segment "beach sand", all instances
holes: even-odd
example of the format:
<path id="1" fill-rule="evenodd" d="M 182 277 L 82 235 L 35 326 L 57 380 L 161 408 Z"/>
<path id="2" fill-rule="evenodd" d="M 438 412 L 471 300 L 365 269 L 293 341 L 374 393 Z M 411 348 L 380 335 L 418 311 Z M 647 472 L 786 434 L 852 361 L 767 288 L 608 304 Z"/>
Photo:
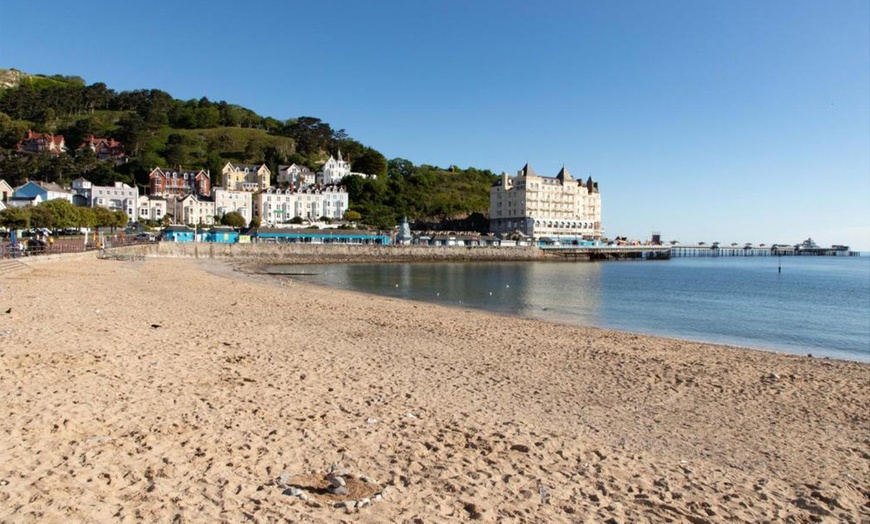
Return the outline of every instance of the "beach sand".
<path id="1" fill-rule="evenodd" d="M 870 522 L 870 365 L 784 355 L 595 329 L 578 328 L 346 292 L 244 274 L 216 262 L 151 258 L 139 261 L 81 259 L 49 262 L 0 277 L 0 520 L 4 522 L 414 522 Z M 334 463 L 347 469 L 353 497 L 372 500 L 362 508 L 334 508 L 344 498 L 325 492 L 323 477 Z"/>

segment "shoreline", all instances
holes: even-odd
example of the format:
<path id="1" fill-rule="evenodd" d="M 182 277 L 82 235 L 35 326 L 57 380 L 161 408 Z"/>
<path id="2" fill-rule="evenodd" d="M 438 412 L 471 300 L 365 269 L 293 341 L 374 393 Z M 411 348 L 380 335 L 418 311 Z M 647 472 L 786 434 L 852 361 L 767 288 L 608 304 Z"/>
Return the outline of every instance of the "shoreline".
<path id="1" fill-rule="evenodd" d="M 548 317 L 489 309 L 486 304 L 480 303 L 457 304 L 433 299 L 424 295 L 399 297 L 389 294 L 389 290 L 357 290 L 346 287 L 339 283 L 310 281 L 301 277 L 315 275 L 306 273 L 290 273 L 268 270 L 274 266 L 318 266 L 327 267 L 335 265 L 365 265 L 379 262 L 367 261 L 358 263 L 322 260 L 317 262 L 309 261 L 305 263 L 291 262 L 268 262 L 258 261 L 240 264 L 240 268 L 244 271 L 270 277 L 277 280 L 285 279 L 329 289 L 351 291 L 375 297 L 405 300 L 411 303 L 420 303 L 438 305 L 458 310 L 471 309 L 499 316 L 528 319 L 564 326 L 592 328 L 629 334 L 634 334 L 687 342 L 725 346 L 741 349 L 825 360 L 834 360 L 870 364 L 870 357 L 845 350 L 832 350 L 819 347 L 778 345 L 769 342 L 767 346 L 761 345 L 752 345 L 752 341 L 734 342 L 723 336 L 717 340 L 712 336 L 708 339 L 684 336 L 679 333 L 667 333 L 580 323 Z M 437 260 L 417 260 L 413 261 L 387 261 L 382 264 L 439 264 L 444 263 L 493 264 L 519 262 L 514 260 L 459 261 Z M 565 260 L 545 260 L 550 262 L 573 263 Z"/>
<path id="2" fill-rule="evenodd" d="M 276 284 L 270 276 L 245 274 L 220 261 L 147 258 L 141 261 L 77 260 L 41 263 L 0 280 L 0 325 L 0 365 L 0 394 L 9 400 L 0 435 L 0 520 L 182 520 L 196 522 L 245 519 L 332 522 L 351 512 L 356 522 L 541 521 L 756 521 L 819 518 L 853 523 L 870 519 L 870 454 L 867 364 L 815 359 L 590 328 L 579 328 L 299 284 Z M 382 502 L 359 509 L 338 509 L 285 495 L 276 480 L 282 475 L 322 474 L 335 461 L 390 490 Z"/>

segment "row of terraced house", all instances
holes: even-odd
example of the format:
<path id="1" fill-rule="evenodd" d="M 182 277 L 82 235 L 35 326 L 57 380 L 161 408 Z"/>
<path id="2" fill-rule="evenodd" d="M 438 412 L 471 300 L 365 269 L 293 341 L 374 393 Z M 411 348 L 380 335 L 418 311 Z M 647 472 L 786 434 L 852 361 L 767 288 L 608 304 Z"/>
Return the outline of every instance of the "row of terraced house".
<path id="1" fill-rule="evenodd" d="M 339 184 L 343 177 L 351 175 L 369 178 L 375 176 L 351 171 L 350 163 L 338 151 L 337 157 L 331 156 L 318 173 L 297 164 L 281 165 L 273 184 L 273 174 L 266 165 L 248 165 L 228 163 L 222 168 L 220 184 L 215 188 L 209 170 L 191 170 L 157 167 L 149 173 L 149 193 L 140 196 L 139 188 L 118 182 L 110 186 L 98 186 L 83 178 L 76 179 L 70 188 L 64 188 L 52 183 L 29 181 L 14 189 L 1 180 L 2 198 L 0 207 L 36 205 L 45 200 L 63 198 L 79 206 L 102 207 L 125 212 L 133 223 L 147 220 L 164 221 L 168 215 L 171 223 L 212 225 L 228 212 L 237 212 L 248 222 L 257 215 L 264 225 L 279 225 L 289 223 L 297 217 L 307 221 L 315 221 L 324 217 L 331 220 L 342 219 L 349 206 L 347 190 Z M 18 151 L 25 154 L 59 154 L 67 152 L 64 136 L 30 132 L 18 145 Z M 118 160 L 125 157 L 123 144 L 112 139 L 90 136 L 76 151 L 89 149 L 101 159 Z"/>
<path id="2" fill-rule="evenodd" d="M 277 226 L 290 223 L 297 217 L 307 221 L 316 221 L 322 218 L 339 221 L 349 208 L 348 193 L 340 183 L 345 176 L 375 177 L 351 171 L 349 162 L 344 160 L 339 150 L 337 158 L 332 155 L 317 174 L 306 167 L 293 164 L 280 166 L 273 186 L 272 171 L 264 164 L 250 165 L 227 163 L 222 169 L 220 186 L 213 189 L 210 173 L 206 170 L 191 170 L 156 168 L 149 174 L 150 190 L 146 205 L 140 205 L 137 219 L 161 220 L 167 213 L 178 223 L 212 225 L 215 219 L 233 211 L 238 213 L 248 221 L 256 215 L 264 225 Z"/>

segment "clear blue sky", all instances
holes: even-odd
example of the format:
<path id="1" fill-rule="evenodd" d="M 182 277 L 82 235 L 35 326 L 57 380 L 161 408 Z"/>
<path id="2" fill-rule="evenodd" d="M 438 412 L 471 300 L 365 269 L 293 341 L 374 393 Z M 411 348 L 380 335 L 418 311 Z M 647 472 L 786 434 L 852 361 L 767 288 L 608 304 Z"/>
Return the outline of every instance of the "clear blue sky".
<path id="1" fill-rule="evenodd" d="M 282 120 L 303 115 L 316 116 L 390 157 L 404 157 L 418 164 L 471 166 L 514 173 L 528 160 L 539 174 L 554 176 L 563 163 L 577 176 L 593 176 L 601 186 L 606 234 L 645 239 L 656 229 L 668 240 L 773 243 L 796 243 L 811 235 L 820 244 L 844 243 L 870 251 L 870 3 L 866 0 L 658 1 L 464 1 L 334 0 L 306 1 L 116 2 L 106 5 L 52 1 L 0 3 L 0 66 L 34 73 L 79 75 L 89 83 L 101 81 L 116 90 L 159 88 L 178 98 L 222 99 Z"/>

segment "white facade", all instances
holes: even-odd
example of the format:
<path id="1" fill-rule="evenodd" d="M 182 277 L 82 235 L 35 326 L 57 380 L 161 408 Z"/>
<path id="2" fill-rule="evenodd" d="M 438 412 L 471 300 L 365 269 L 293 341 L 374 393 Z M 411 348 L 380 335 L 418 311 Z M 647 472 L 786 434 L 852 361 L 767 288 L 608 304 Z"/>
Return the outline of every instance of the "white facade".
<path id="1" fill-rule="evenodd" d="M 316 183 L 322 185 L 339 184 L 344 177 L 351 175 L 363 178 L 376 178 L 376 175 L 370 175 L 351 171 L 350 162 L 344 160 L 339 149 L 337 159 L 331 156 L 324 165 L 321 171 L 316 174 Z"/>
<path id="2" fill-rule="evenodd" d="M 324 165 L 322 169 L 317 175 L 316 180 L 318 184 L 324 185 L 335 184 L 340 182 L 342 178 L 351 174 L 350 163 L 343 160 L 340 150 L 339 150 L 337 159 L 331 156 Z"/>
<path id="3" fill-rule="evenodd" d="M 264 224 L 288 224 L 295 217 L 300 217 L 307 220 L 316 220 L 323 216 L 333 219 L 341 219 L 348 208 L 348 193 L 342 186 L 331 185 L 324 187 L 311 186 L 300 190 L 286 189 L 286 190 L 271 188 L 255 195 L 255 212 L 260 217 Z"/>
<path id="4" fill-rule="evenodd" d="M 250 222 L 252 215 L 252 201 L 253 203 L 252 193 L 244 191 L 231 191 L 224 189 L 215 189 L 213 192 L 215 212 L 216 216 L 222 217 L 228 213 L 233 212 L 237 212 L 243 216 L 246 222 Z"/>
<path id="5" fill-rule="evenodd" d="M 316 176 L 314 172 L 309 169 L 305 166 L 300 166 L 294 163 L 290 165 L 280 165 L 278 171 L 277 182 L 281 185 L 292 186 L 296 188 L 303 188 L 315 184 L 316 180 Z"/>
<path id="6" fill-rule="evenodd" d="M 180 217 L 183 224 L 201 225 L 214 225 L 214 218 L 216 210 L 214 201 L 199 198 L 191 194 L 178 201 L 178 204 L 181 211 Z M 178 217 L 176 221 L 178 224 Z"/>
<path id="7" fill-rule="evenodd" d="M 92 186 L 90 182 L 84 181 L 89 186 L 89 201 L 90 207 L 100 207 L 115 211 L 124 211 L 131 222 L 138 222 L 139 200 L 139 196 L 138 187 L 132 187 L 120 182 L 115 182 L 114 186 Z M 80 189 L 87 189 L 80 179 L 76 181 L 82 186 Z"/>
<path id="8" fill-rule="evenodd" d="M 490 201 L 490 231 L 501 234 L 519 232 L 527 236 L 536 238 L 549 237 L 553 238 L 600 239 L 603 233 L 601 222 L 601 201 L 597 183 L 589 177 L 586 183 L 574 179 L 565 167 L 554 178 L 538 176 L 527 163 L 514 178 L 505 173 L 491 186 Z"/>
<path id="9" fill-rule="evenodd" d="M 144 195 L 139 197 L 138 202 L 138 220 L 149 220 L 162 221 L 167 213 L 167 200 L 163 198 Z"/>

